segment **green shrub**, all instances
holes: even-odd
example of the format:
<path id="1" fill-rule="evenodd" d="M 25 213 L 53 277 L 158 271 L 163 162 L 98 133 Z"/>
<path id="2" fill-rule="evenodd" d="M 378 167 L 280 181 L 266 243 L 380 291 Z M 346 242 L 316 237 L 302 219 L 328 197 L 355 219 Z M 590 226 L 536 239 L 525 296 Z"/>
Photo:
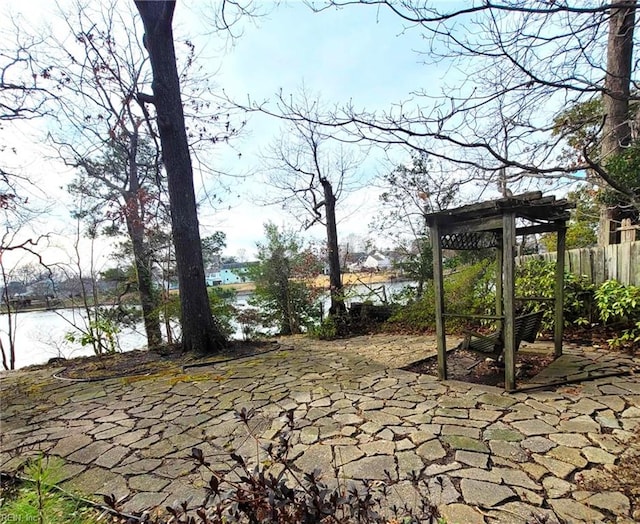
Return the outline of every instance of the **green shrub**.
<path id="1" fill-rule="evenodd" d="M 328 316 L 318 325 L 313 325 L 309 326 L 308 331 L 309 336 L 322 340 L 332 340 L 338 337 L 338 327 L 335 318 L 332 316 Z"/>
<path id="2" fill-rule="evenodd" d="M 636 350 L 640 344 L 640 287 L 630 285 L 626 286 L 615 280 L 608 280 L 599 286 L 595 293 L 595 301 L 599 316 L 604 324 L 619 326 L 620 332 L 608 341 L 611 346 L 618 349 Z"/>
<path id="3" fill-rule="evenodd" d="M 552 300 L 555 296 L 555 262 L 536 258 L 528 260 L 516 268 L 515 293 L 517 297 L 547 298 Z M 588 325 L 593 321 L 592 312 L 593 291 L 594 287 L 584 276 L 579 276 L 565 271 L 564 278 L 564 319 L 565 325 Z M 544 310 L 542 326 L 546 330 L 552 330 L 554 322 L 554 301 L 528 301 L 524 300 L 519 313 L 523 313 Z"/>
<path id="4" fill-rule="evenodd" d="M 485 259 L 471 265 L 459 267 L 457 271 L 444 277 L 444 301 L 445 311 L 468 314 L 486 314 L 495 310 L 495 287 L 493 281 L 495 270 L 495 264 Z M 433 281 L 429 280 L 425 284 L 422 297 L 418 300 L 410 301 L 403 305 L 399 305 L 395 314 L 387 321 L 391 327 L 407 331 L 418 332 L 433 331 L 435 327 L 435 293 Z M 469 323 L 464 319 L 451 317 L 447 319 L 447 330 L 457 330 Z M 401 299 L 406 300 L 404 294 Z"/>

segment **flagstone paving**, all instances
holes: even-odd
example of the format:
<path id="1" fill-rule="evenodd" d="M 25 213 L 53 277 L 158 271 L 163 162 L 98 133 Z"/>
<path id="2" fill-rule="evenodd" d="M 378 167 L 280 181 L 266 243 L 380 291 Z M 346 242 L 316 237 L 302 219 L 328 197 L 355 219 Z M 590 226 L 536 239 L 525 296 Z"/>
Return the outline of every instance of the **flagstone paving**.
<path id="1" fill-rule="evenodd" d="M 437 505 L 448 523 L 605 522 L 631 523 L 640 519 L 640 512 L 623 492 L 589 491 L 579 481 L 595 479 L 625 459 L 633 445 L 634 428 L 640 421 L 640 381 L 633 373 L 577 382 L 588 374 L 634 369 L 639 362 L 628 356 L 571 347 L 534 382 L 572 379 L 568 385 L 506 393 L 498 388 L 452 381 L 439 382 L 433 377 L 404 371 L 397 368 L 426 355 L 424 337 L 359 337 L 333 343 L 285 341 L 277 351 L 224 363 L 149 376 L 78 382 L 55 379 L 49 367 L 1 374 L 0 471 L 14 471 L 26 456 L 42 452 L 63 458 L 62 486 L 89 497 L 110 494 L 123 499 L 125 511 L 137 511 L 180 501 L 191 495 L 202 496 L 202 478 L 189 457 L 192 447 L 199 447 L 215 468 L 227 472 L 234 467 L 228 453 L 232 449 L 251 461 L 259 451 L 254 436 L 264 442 L 277 440 L 289 409 L 294 411 L 291 457 L 295 468 L 307 472 L 319 466 L 328 482 L 351 479 L 391 479 L 396 482 L 389 496 L 412 506 L 425 496 Z M 234 414 L 243 408 L 255 410 L 247 429 Z"/>

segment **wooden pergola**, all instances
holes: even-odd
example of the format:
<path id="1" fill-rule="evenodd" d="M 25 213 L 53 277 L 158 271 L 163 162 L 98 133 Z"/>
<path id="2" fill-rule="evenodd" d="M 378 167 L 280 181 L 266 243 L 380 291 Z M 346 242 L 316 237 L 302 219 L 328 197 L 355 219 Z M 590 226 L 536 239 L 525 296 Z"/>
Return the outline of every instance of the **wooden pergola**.
<path id="1" fill-rule="evenodd" d="M 480 318 L 489 318 L 501 323 L 504 347 L 505 387 L 507 391 L 515 391 L 515 354 L 516 350 L 515 315 L 515 281 L 514 274 L 517 236 L 549 232 L 557 232 L 557 256 L 555 277 L 554 324 L 554 350 L 556 358 L 562 354 L 564 285 L 564 259 L 566 230 L 570 209 L 576 206 L 566 200 L 558 200 L 553 196 L 543 197 L 541 192 L 531 192 L 424 215 L 430 230 L 433 251 L 436 325 L 439 379 L 443 380 L 447 378 L 445 319 L 452 316 L 469 316 L 444 311 L 443 280 L 443 249 L 474 250 L 489 248 L 497 248 L 496 314 Z"/>

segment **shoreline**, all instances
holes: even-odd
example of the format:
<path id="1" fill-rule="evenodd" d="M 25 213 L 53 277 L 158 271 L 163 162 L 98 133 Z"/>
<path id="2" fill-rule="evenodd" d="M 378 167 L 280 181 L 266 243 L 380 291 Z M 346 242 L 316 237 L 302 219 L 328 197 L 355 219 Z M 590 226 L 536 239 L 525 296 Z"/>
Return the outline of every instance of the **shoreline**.
<path id="1" fill-rule="evenodd" d="M 399 276 L 395 272 L 387 271 L 381 272 L 369 272 L 347 273 L 342 274 L 342 281 L 344 286 L 383 284 L 394 282 L 409 282 L 411 279 Z M 245 293 L 252 292 L 255 288 L 254 282 L 244 282 L 246 283 L 224 284 L 215 287 L 223 289 L 230 289 L 240 293 Z M 320 275 L 311 281 L 312 287 L 329 290 L 329 275 Z"/>

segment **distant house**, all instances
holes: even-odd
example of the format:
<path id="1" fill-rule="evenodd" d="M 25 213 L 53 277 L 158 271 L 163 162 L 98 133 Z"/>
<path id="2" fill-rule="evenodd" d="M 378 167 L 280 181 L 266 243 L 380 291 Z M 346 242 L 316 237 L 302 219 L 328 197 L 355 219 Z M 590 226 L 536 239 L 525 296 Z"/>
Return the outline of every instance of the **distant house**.
<path id="1" fill-rule="evenodd" d="M 206 273 L 205 275 L 207 286 L 213 286 L 227 284 L 236 284 L 249 281 L 248 273 L 249 263 L 234 262 L 230 263 L 222 264 L 218 270 Z"/>
<path id="2" fill-rule="evenodd" d="M 375 252 L 367 257 L 362 264 L 363 269 L 377 271 L 382 271 L 390 269 L 392 266 L 392 261 L 386 256 L 379 252 Z"/>

